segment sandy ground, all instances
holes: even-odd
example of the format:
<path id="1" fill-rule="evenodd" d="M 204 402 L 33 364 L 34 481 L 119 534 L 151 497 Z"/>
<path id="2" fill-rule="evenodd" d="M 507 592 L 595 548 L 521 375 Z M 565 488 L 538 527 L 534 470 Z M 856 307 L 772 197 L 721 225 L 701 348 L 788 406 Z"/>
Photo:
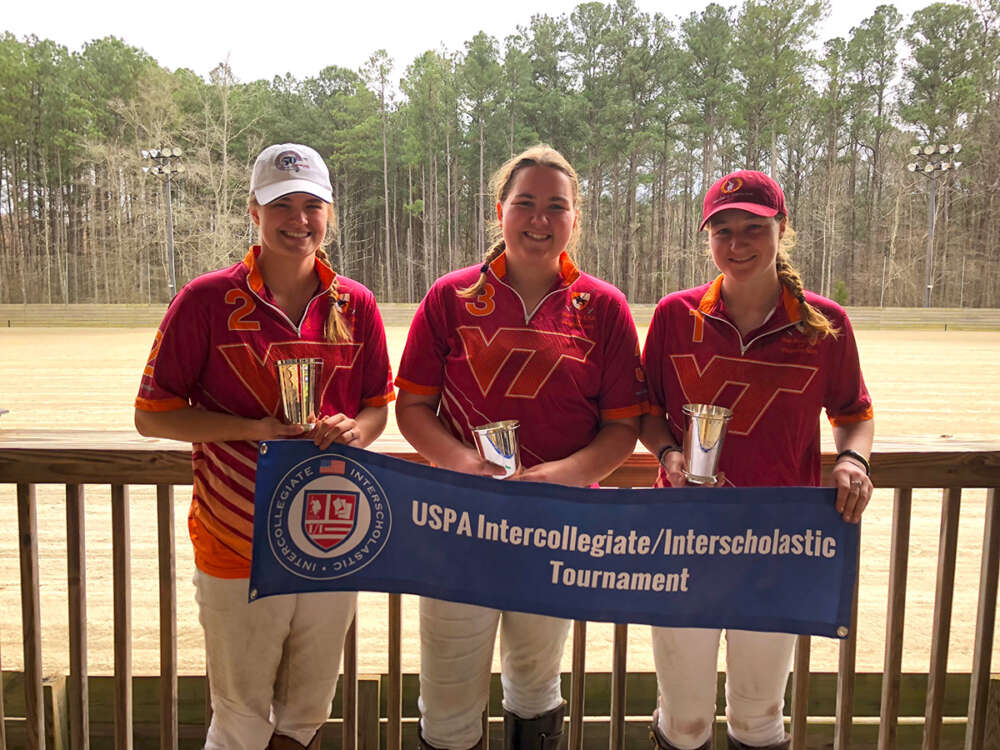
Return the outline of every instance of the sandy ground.
<path id="1" fill-rule="evenodd" d="M 0 407 L 11 411 L 0 419 L 0 429 L 131 429 L 133 399 L 153 332 L 145 329 L 0 329 Z M 875 402 L 877 433 L 883 439 L 920 435 L 951 435 L 957 438 L 999 440 L 1000 411 L 987 407 L 1000 401 L 1000 332 L 863 331 L 858 334 L 864 372 Z M 924 672 L 928 670 L 940 518 L 940 490 L 914 492 L 903 663 L 903 671 Z M 49 673 L 68 671 L 64 492 L 61 486 L 38 487 L 44 668 Z M 892 502 L 891 490 L 879 490 L 866 513 L 864 522 L 859 620 L 858 670 L 882 671 Z M 110 675 L 113 668 L 111 525 L 108 487 L 87 487 L 86 515 L 89 672 Z M 132 546 L 133 661 L 136 674 L 155 674 L 158 670 L 158 628 L 154 494 L 152 488 L 136 487 L 131 490 Z M 950 671 L 968 671 L 971 666 L 983 527 L 985 491 L 972 490 L 963 496 L 949 663 Z M 0 526 L 0 651 L 3 669 L 21 669 L 22 650 L 15 491 L 11 485 L 0 486 L 0 511 L 8 521 Z M 181 674 L 204 674 L 203 643 L 190 581 L 194 570 L 185 525 L 189 487 L 178 487 L 176 504 L 178 648 Z M 361 595 L 359 669 L 363 672 L 387 671 L 385 595 Z M 610 670 L 612 626 L 592 623 L 588 633 L 588 670 Z M 403 670 L 418 671 L 417 608 L 413 596 L 404 598 Z M 640 672 L 652 669 L 648 627 L 631 627 L 627 667 Z M 812 670 L 836 670 L 838 642 L 818 638 L 813 639 Z M 389 347 L 394 364 L 400 356 L 406 329 L 390 328 Z M 1000 648 L 994 648 L 993 664 L 1000 663 Z M 397 432 L 392 418 L 386 433 Z M 563 666 L 569 669 L 569 650 Z"/>

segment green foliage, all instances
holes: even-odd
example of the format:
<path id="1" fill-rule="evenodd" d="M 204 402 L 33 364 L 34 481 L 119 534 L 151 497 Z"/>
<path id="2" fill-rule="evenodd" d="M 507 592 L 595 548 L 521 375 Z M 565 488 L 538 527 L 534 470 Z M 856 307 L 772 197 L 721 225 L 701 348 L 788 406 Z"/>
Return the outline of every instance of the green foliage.
<path id="1" fill-rule="evenodd" d="M 847 305 L 849 300 L 849 294 L 847 285 L 845 281 L 841 279 L 837 279 L 834 284 L 832 291 L 831 298 L 840 305 L 843 306 Z"/>
<path id="2" fill-rule="evenodd" d="M 479 259 L 493 207 L 486 183 L 491 172 L 513 153 L 543 140 L 565 152 L 582 177 L 581 262 L 586 270 L 620 285 L 632 301 L 653 301 L 669 290 L 702 282 L 714 273 L 697 230 L 705 188 L 723 173 L 746 166 L 772 172 L 783 185 L 796 233 L 796 260 L 807 286 L 840 300 L 848 291 L 857 305 L 880 301 L 883 248 L 888 247 L 886 305 L 921 302 L 927 234 L 926 176 L 904 172 L 915 133 L 931 141 L 962 142 L 965 168 L 936 177 L 937 217 L 942 230 L 935 244 L 935 300 L 993 305 L 1000 296 L 1000 225 L 993 186 L 1000 161 L 1000 4 L 930 3 L 907 20 L 892 4 L 880 5 L 843 37 L 817 42 L 817 30 L 828 9 L 826 0 L 743 0 L 732 8 L 713 2 L 681 19 L 649 11 L 641 0 L 579 3 L 568 15 L 535 14 L 502 41 L 482 30 L 455 50 L 433 49 L 397 66 L 385 50 L 377 50 L 357 69 L 330 66 L 302 79 L 288 74 L 242 83 L 223 62 L 204 77 L 186 69 L 166 70 L 144 52 L 113 36 L 95 40 L 74 52 L 43 38 L 0 36 L 0 302 L 164 300 L 166 184 L 141 169 L 140 148 L 182 146 L 186 173 L 172 182 L 172 210 L 180 281 L 240 258 L 252 237 L 245 207 L 250 166 L 262 147 L 273 142 L 309 142 L 327 159 L 334 185 L 338 224 L 333 263 L 387 300 L 417 300 L 436 275 Z M 956 281 L 958 254 L 967 260 L 967 283 Z"/>

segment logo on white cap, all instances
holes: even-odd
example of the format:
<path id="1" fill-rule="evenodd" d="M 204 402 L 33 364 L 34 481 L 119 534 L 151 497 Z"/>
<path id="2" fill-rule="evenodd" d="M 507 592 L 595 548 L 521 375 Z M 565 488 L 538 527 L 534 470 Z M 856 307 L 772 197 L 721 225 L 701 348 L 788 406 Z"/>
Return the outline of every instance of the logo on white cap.
<path id="1" fill-rule="evenodd" d="M 274 160 L 274 165 L 276 169 L 284 171 L 292 171 L 297 172 L 301 169 L 308 169 L 309 165 L 302 155 L 293 150 L 286 150 L 278 154 Z"/>
<path id="2" fill-rule="evenodd" d="M 308 193 L 328 203 L 332 203 L 332 188 L 327 167 L 320 155 L 308 146 L 287 143 L 273 145 L 265 149 L 257 158 L 252 172 L 250 190 L 261 205 L 265 205 L 284 195 L 299 192 Z"/>

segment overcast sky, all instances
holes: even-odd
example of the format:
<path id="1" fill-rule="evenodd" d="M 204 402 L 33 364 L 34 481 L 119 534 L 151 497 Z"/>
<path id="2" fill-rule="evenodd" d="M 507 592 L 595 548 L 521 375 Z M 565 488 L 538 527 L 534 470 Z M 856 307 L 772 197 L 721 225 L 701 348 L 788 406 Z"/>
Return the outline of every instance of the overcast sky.
<path id="1" fill-rule="evenodd" d="M 397 80 L 416 56 L 430 48 L 457 51 L 481 29 L 501 41 L 519 25 L 527 25 L 533 13 L 544 12 L 554 15 L 571 11 L 581 0 L 538 0 L 406 2 L 395 0 L 335 0 L 317 3 L 284 3 L 243 0 L 234 4 L 187 0 L 177 0 L 159 5 L 111 0 L 89 3 L 78 0 L 5 0 L 0 19 L 0 29 L 22 38 L 30 34 L 53 40 L 77 52 L 88 40 L 113 35 L 143 49 L 166 68 L 188 67 L 203 76 L 227 57 L 238 80 L 247 81 L 289 73 L 299 79 L 314 75 L 330 64 L 357 70 L 374 50 L 385 48 L 394 60 Z M 831 0 L 832 11 L 820 30 L 820 40 L 847 35 L 851 27 L 871 13 L 877 3 Z M 638 0 L 638 6 L 647 13 L 659 11 L 676 20 L 704 7 L 708 0 Z M 908 21 L 912 11 L 930 4 L 931 0 L 898 0 L 894 3 Z"/>

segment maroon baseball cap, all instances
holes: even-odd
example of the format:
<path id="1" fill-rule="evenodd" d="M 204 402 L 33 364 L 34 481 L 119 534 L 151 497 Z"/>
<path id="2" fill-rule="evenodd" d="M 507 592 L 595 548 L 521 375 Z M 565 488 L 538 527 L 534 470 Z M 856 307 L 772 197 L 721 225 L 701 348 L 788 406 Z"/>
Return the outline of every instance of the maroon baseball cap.
<path id="1" fill-rule="evenodd" d="M 773 217 L 779 214 L 787 215 L 783 191 L 776 181 L 762 172 L 749 170 L 741 170 L 729 174 L 717 181 L 708 191 L 704 200 L 702 220 L 698 230 L 702 231 L 710 218 L 718 212 L 729 209 L 740 209 L 763 217 Z"/>

